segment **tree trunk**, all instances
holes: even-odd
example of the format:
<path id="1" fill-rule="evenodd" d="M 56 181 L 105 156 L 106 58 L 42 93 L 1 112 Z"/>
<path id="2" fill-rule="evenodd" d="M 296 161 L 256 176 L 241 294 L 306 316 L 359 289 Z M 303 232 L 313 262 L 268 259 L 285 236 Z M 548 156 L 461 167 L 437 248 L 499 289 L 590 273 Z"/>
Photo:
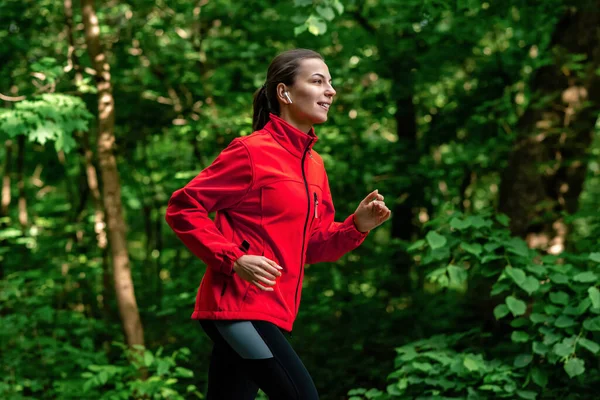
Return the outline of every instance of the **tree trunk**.
<path id="1" fill-rule="evenodd" d="M 87 181 L 87 185 L 92 195 L 94 210 L 94 229 L 98 246 L 101 249 L 105 249 L 107 245 L 107 241 L 105 217 L 98 182 L 96 168 L 93 163 L 93 154 L 89 142 L 89 132 L 81 132 L 81 143 L 84 154 L 85 164 L 85 172 Z M 65 22 L 69 44 L 70 65 L 75 72 L 75 85 L 79 84 L 82 80 L 81 66 L 75 51 L 75 44 L 73 32 L 73 25 L 72 21 L 73 17 L 72 0 L 64 0 Z"/>
<path id="2" fill-rule="evenodd" d="M 27 202 L 25 190 L 24 170 L 24 166 L 25 148 L 26 139 L 24 135 L 18 135 L 17 171 L 18 203 L 18 217 L 21 228 L 24 233 L 28 225 L 28 221 Z"/>
<path id="3" fill-rule="evenodd" d="M 73 15 L 72 0 L 64 0 L 65 24 L 67 32 L 67 38 L 69 42 L 68 55 L 69 68 L 64 72 L 69 72 L 72 68 L 75 72 L 75 80 L 76 86 L 82 81 L 83 77 L 80 64 L 75 50 L 76 50 L 74 39 L 73 30 Z"/>
<path id="4" fill-rule="evenodd" d="M 143 329 L 135 296 L 127 247 L 125 222 L 122 213 L 121 195 L 119 177 L 115 157 L 113 152 L 115 139 L 114 134 L 114 101 L 112 93 L 111 80 L 108 61 L 100 46 L 99 25 L 94 6 L 93 0 L 81 0 L 87 49 L 95 71 L 98 91 L 98 150 L 99 164 L 103 185 L 102 195 L 108 223 L 108 234 L 112 258 L 115 288 L 120 313 L 128 345 L 144 345 Z"/>
<path id="5" fill-rule="evenodd" d="M 5 152 L 6 156 L 3 174 L 2 186 L 1 201 L 0 216 L 4 216 L 8 215 L 8 208 L 10 204 L 11 200 L 11 176 L 12 154 L 12 150 L 13 144 L 12 140 L 5 140 Z"/>
<path id="6" fill-rule="evenodd" d="M 600 78 L 595 72 L 600 65 L 600 45 L 597 39 L 600 34 L 600 1 L 595 0 L 565 16 L 557 26 L 552 42 L 557 55 L 554 63 L 540 69 L 532 83 L 532 92 L 539 93 L 540 98 L 552 98 L 544 104 L 534 103 L 525 113 L 519 122 L 518 135 L 508 166 L 503 173 L 500 186 L 499 209 L 511 218 L 511 230 L 515 235 L 526 237 L 531 246 L 545 248 L 555 254 L 563 250 L 566 227 L 561 218 L 561 212 L 572 213 L 576 211 L 587 168 L 586 153 L 590 145 L 600 105 Z M 575 54 L 585 54 L 587 58 L 583 73 L 569 69 L 567 58 Z"/>

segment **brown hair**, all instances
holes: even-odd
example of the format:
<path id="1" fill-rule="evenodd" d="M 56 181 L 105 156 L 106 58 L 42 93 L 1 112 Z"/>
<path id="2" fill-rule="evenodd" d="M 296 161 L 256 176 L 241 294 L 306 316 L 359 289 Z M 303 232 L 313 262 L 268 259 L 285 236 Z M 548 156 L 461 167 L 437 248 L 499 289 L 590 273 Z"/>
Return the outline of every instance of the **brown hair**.
<path id="1" fill-rule="evenodd" d="M 269 120 L 269 112 L 279 116 L 280 112 L 279 103 L 276 98 L 276 88 L 279 83 L 283 83 L 289 86 L 293 85 L 302 59 L 317 58 L 323 60 L 323 57 L 318 53 L 312 50 L 304 49 L 293 49 L 281 53 L 274 58 L 269 66 L 267 73 L 266 83 L 254 93 L 253 106 L 253 131 L 259 130 L 263 128 Z"/>

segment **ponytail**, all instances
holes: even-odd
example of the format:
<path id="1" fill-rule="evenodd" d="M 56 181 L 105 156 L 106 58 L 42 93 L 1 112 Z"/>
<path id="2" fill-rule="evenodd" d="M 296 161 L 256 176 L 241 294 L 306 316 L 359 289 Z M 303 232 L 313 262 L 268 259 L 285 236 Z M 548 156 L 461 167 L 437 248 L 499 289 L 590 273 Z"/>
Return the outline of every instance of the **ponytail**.
<path id="1" fill-rule="evenodd" d="M 253 131 L 261 130 L 267 123 L 270 119 L 269 113 L 272 111 L 270 105 L 267 93 L 267 85 L 265 84 L 255 92 L 254 96 L 253 105 L 253 122 L 252 127 Z"/>

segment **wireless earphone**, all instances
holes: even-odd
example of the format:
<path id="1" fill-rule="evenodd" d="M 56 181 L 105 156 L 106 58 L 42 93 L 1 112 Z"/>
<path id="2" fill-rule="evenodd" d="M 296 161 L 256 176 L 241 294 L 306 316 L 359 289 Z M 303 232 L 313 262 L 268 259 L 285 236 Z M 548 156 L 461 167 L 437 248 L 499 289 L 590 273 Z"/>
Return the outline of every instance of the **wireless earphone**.
<path id="1" fill-rule="evenodd" d="M 288 91 L 284 92 L 284 96 L 287 98 L 290 103 L 291 105 L 292 103 L 292 101 L 290 97 L 289 96 L 288 92 L 286 92 Z"/>

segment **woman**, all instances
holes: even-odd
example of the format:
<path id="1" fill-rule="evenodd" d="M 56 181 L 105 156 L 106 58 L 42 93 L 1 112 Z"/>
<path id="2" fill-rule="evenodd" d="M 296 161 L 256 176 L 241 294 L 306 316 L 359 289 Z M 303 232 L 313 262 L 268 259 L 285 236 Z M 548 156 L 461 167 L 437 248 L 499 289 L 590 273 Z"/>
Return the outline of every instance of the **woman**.
<path id="1" fill-rule="evenodd" d="M 362 243 L 369 232 L 389 218 L 390 212 L 377 190 L 370 193 L 344 222 L 334 222 L 334 207 L 322 158 L 312 148 L 317 139 L 312 125 L 324 123 L 335 94 L 327 66 L 319 54 L 311 50 L 297 49 L 279 54 L 269 66 L 266 83 L 254 95 L 253 135 L 235 138 L 209 166 L 183 188 L 174 192 L 169 202 L 166 220 L 185 245 L 208 266 L 199 288 L 192 318 L 200 320 L 201 326 L 214 343 L 208 375 L 208 399 L 254 399 L 260 387 L 271 399 L 319 399 L 313 380 L 283 334 L 290 333 L 299 308 L 305 263 L 333 262 Z M 214 222 L 208 216 L 216 210 Z"/>

